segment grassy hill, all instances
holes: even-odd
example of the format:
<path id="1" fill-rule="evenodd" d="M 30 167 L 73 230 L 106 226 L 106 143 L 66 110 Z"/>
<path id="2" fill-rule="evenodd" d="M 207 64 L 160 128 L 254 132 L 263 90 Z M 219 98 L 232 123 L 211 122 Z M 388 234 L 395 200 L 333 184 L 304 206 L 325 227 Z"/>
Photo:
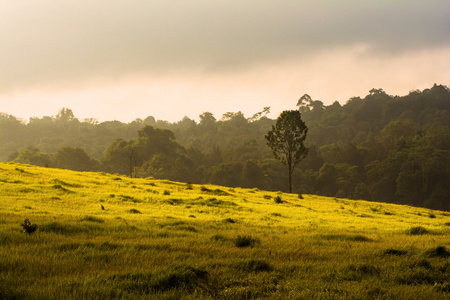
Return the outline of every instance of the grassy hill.
<path id="1" fill-rule="evenodd" d="M 450 213 L 390 204 L 263 191 L 256 189 L 227 188 L 209 185 L 193 185 L 149 178 L 137 179 L 103 173 L 85 173 L 7 163 L 0 163 L 0 299 L 7 299 L 220 299 L 285 298 L 300 299 L 331 299 L 342 298 L 365 299 L 441 299 L 450 297 Z M 21 226 L 26 218 L 38 227 L 35 233 L 26 234 Z"/>

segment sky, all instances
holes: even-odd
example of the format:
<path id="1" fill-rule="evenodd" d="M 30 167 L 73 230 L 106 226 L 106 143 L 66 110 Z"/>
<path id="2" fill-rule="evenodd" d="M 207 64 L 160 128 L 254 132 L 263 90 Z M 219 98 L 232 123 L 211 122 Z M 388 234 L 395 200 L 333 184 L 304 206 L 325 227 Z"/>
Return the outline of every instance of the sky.
<path id="1" fill-rule="evenodd" d="M 116 120 L 127 122 L 152 116 L 159 120 L 177 122 L 186 116 L 195 120 L 204 112 L 212 112 L 218 120 L 227 112 L 242 112 L 248 118 L 270 105 L 269 117 L 276 118 L 282 110 L 295 109 L 298 99 L 305 94 L 328 105 L 336 101 L 345 104 L 351 97 L 367 95 L 372 88 L 381 88 L 390 95 L 407 95 L 411 90 L 431 88 L 434 83 L 450 86 L 450 0 L 327 0 L 177 0 L 0 0 L 0 111 L 28 121 L 30 117 L 55 116 L 62 107 L 70 108 L 78 119 L 95 118 L 100 121 Z"/>

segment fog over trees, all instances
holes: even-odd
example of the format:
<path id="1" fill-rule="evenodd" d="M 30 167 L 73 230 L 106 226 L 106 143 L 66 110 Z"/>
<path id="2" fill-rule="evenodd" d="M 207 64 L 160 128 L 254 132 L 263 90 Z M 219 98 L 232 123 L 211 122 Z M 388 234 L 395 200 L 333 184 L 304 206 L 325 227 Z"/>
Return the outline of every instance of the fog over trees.
<path id="1" fill-rule="evenodd" d="M 154 177 L 194 183 L 211 183 L 223 185 L 286 191 L 288 179 L 287 167 L 274 157 L 271 150 L 266 144 L 265 136 L 277 121 L 265 117 L 270 109 L 266 107 L 247 118 L 240 112 L 225 113 L 219 121 L 209 112 L 202 112 L 198 122 L 186 117 L 174 123 L 158 120 L 151 116 L 128 123 L 113 121 L 99 123 L 94 119 L 78 120 L 69 108 L 63 108 L 57 115 L 30 119 L 27 123 L 7 114 L 0 114 L 0 160 L 83 171 L 101 171 L 124 174 L 133 177 Z M 308 135 L 304 143 L 310 154 L 295 167 L 292 183 L 292 192 L 407 204 L 445 210 L 450 210 L 450 109 L 450 89 L 442 85 L 435 85 L 429 89 L 411 91 L 408 95 L 400 97 L 388 95 L 381 89 L 372 89 L 365 98 L 355 97 L 350 99 L 343 105 L 337 102 L 328 106 L 308 95 L 302 96 L 297 104 L 302 119 L 308 128 Z"/>

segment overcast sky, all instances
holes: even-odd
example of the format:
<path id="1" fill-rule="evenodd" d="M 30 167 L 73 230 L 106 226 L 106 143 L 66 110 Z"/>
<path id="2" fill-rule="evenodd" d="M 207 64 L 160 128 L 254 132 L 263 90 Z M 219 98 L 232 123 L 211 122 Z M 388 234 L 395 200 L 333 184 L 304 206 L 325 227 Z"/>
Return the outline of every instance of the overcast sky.
<path id="1" fill-rule="evenodd" d="M 328 105 L 337 100 L 343 104 L 352 96 L 366 96 L 371 88 L 381 88 L 391 95 L 407 95 L 410 90 L 430 88 L 434 83 L 450 85 L 450 0 L 407 0 L 403 1 L 367 0 L 322 1 L 318 0 L 190 0 L 72 0 L 0 0 L 0 111 L 23 119 L 55 115 L 61 107 L 71 108 L 77 118 L 96 118 L 100 121 L 115 120 L 126 122 L 152 115 L 157 119 L 175 122 L 186 116 L 197 120 L 201 113 L 210 111 L 220 120 L 223 113 L 241 111 L 248 117 L 268 106 L 272 107 L 270 117 L 276 118 L 283 109 L 295 109 L 298 98 L 306 93 Z"/>

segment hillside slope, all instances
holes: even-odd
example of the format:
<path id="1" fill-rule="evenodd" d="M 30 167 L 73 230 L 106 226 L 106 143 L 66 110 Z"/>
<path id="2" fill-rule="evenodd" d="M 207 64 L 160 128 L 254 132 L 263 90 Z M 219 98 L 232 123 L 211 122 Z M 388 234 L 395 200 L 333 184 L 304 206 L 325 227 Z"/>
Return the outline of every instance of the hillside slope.
<path id="1" fill-rule="evenodd" d="M 0 169 L 0 281 L 0 298 L 78 298 L 123 299 L 145 297 L 152 295 L 170 298 L 196 298 L 234 299 L 268 297 L 277 298 L 296 297 L 317 298 L 353 297 L 368 298 L 403 298 L 448 296 L 450 275 L 449 253 L 450 243 L 450 213 L 420 208 L 381 203 L 263 191 L 256 189 L 227 188 L 209 185 L 193 185 L 149 178 L 137 179 L 103 173 L 76 172 L 2 162 Z M 21 232 L 21 225 L 26 218 L 38 226 L 35 234 L 27 235 Z"/>

